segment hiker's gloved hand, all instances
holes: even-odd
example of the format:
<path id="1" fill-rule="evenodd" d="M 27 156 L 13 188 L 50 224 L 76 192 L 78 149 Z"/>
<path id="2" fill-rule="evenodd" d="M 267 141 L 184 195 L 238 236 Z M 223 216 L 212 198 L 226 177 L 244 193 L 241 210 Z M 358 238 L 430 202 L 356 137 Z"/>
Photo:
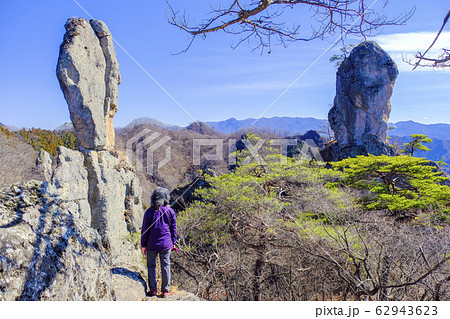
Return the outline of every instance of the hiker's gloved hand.
<path id="1" fill-rule="evenodd" d="M 174 244 L 171 250 L 171 251 L 176 252 L 178 252 L 178 248 L 177 247 L 176 248 Z"/>

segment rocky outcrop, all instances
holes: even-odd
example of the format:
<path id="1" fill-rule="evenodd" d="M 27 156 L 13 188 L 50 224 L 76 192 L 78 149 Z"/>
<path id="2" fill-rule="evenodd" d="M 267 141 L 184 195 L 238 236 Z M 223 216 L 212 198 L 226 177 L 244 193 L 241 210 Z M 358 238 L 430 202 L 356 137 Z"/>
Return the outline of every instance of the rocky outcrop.
<path id="1" fill-rule="evenodd" d="M 112 275 L 106 257 L 106 253 L 102 246 L 99 234 L 87 224 L 81 221 L 71 210 L 62 207 L 58 197 L 54 197 L 45 192 L 46 182 L 29 181 L 25 183 L 14 185 L 0 192 L 0 300 L 115 300 L 112 284 Z"/>
<path id="2" fill-rule="evenodd" d="M 0 193 L 0 300 L 140 300 L 145 296 L 146 284 L 144 278 L 146 271 L 140 253 L 138 232 L 142 209 L 140 202 L 140 189 L 138 179 L 118 159 L 108 152 L 91 153 L 90 158 L 96 156 L 97 161 L 87 161 L 83 153 L 59 147 L 57 162 L 48 182 L 32 181 L 15 185 Z M 42 165 L 48 170 L 53 165 L 44 160 Z M 41 158 L 49 160 L 49 155 L 41 152 Z M 101 176 L 91 176 L 93 170 Z"/>
<path id="3" fill-rule="evenodd" d="M 398 70 L 396 64 L 385 51 L 374 42 L 366 42 L 354 48 L 350 54 L 342 63 L 337 71 L 336 82 L 336 94 L 333 106 L 329 112 L 328 117 L 331 128 L 334 132 L 337 143 L 327 146 L 334 149 L 325 151 L 333 156 L 332 161 L 355 155 L 374 154 L 374 155 L 391 154 L 391 150 L 387 145 L 388 120 L 391 109 L 390 99 L 395 81 L 398 75 Z"/>
<path id="4" fill-rule="evenodd" d="M 112 121 L 117 108 L 117 87 L 120 82 L 120 75 L 111 36 L 105 24 L 97 20 L 69 19 L 65 26 L 67 31 L 60 49 L 57 71 L 58 78 L 68 104 L 80 151 L 59 147 L 57 161 L 54 165 L 49 154 L 43 151 L 38 156 L 37 164 L 45 182 L 29 182 L 23 185 L 16 185 L 0 195 L 0 300 L 140 300 L 145 296 L 146 284 L 144 278 L 146 271 L 139 248 L 139 229 L 143 215 L 140 183 L 132 168 L 120 159 L 114 148 L 114 130 Z"/>
<path id="5" fill-rule="evenodd" d="M 117 87 L 121 80 L 117 61 L 111 35 L 107 27 L 102 21 L 94 20 L 89 21 L 81 18 L 68 19 L 65 25 L 66 31 L 60 51 L 57 67 L 57 76 L 62 90 L 69 107 L 70 115 L 76 131 L 80 147 L 90 150 L 99 150 L 112 149 L 114 145 L 113 117 L 117 110 L 117 102 L 118 94 Z"/>
<path id="6" fill-rule="evenodd" d="M 41 150 L 38 155 L 36 162 L 36 169 L 43 174 L 44 180 L 45 181 L 49 182 L 51 181 L 52 173 L 52 161 L 51 157 L 49 153 L 43 150 Z"/>
<path id="7" fill-rule="evenodd" d="M 91 225 L 91 211 L 88 199 L 88 192 L 89 188 L 87 171 L 84 166 L 84 157 L 82 153 L 68 149 L 64 147 L 59 147 L 56 167 L 52 173 L 49 183 L 46 183 L 44 193 L 52 198 L 59 205 L 60 209 L 67 211 L 82 222 L 89 226 Z M 49 154 L 42 156 L 48 158 Z M 50 162 L 46 165 L 51 167 Z"/>
<path id="8" fill-rule="evenodd" d="M 115 134 L 113 124 L 113 118 L 118 109 L 117 105 L 118 99 L 118 86 L 121 81 L 121 76 L 119 72 L 119 64 L 117 60 L 112 37 L 107 25 L 103 21 L 97 20 L 91 20 L 90 23 L 100 41 L 100 45 L 104 55 L 106 64 L 105 73 L 105 90 L 106 88 L 104 103 L 104 108 L 105 122 L 107 134 L 107 145 L 110 147 L 114 147 Z"/>
<path id="9" fill-rule="evenodd" d="M 99 20 L 69 19 L 65 25 L 66 31 L 60 52 L 57 69 L 57 74 L 63 92 L 68 104 L 80 148 L 80 152 L 59 148 L 58 163 L 46 191 L 60 201 L 60 207 L 69 211 L 97 232 L 111 271 L 115 269 L 123 269 L 121 273 L 113 272 L 112 284 L 116 299 L 129 300 L 133 296 L 141 294 L 144 290 L 140 282 L 122 274 L 127 273 L 146 274 L 140 251 L 138 233 L 143 214 L 139 180 L 131 167 L 120 160 L 114 149 L 114 137 L 113 118 L 117 110 L 118 89 L 121 79 L 111 34 L 105 23 Z"/>
<path id="10" fill-rule="evenodd" d="M 138 230 L 142 215 L 141 191 L 138 178 L 130 167 L 120 161 L 113 151 L 114 145 L 114 138 L 113 117 L 117 110 L 118 86 L 121 80 L 112 37 L 108 28 L 104 22 L 97 20 L 88 20 L 78 18 L 68 20 L 65 26 L 66 30 L 60 52 L 57 69 L 57 74 L 63 92 L 68 104 L 81 152 L 70 157 L 73 161 L 69 164 L 79 168 L 85 174 L 81 177 L 76 171 L 73 177 L 75 185 L 82 180 L 86 183 L 78 188 L 88 192 L 84 196 L 88 201 L 90 209 L 88 220 L 91 226 L 98 231 L 102 238 L 102 242 L 113 258 L 124 255 L 123 238 Z M 70 174 L 68 170 L 60 170 Z"/>
<path id="11" fill-rule="evenodd" d="M 102 238 L 103 245 L 107 248 L 113 258 L 118 260 L 134 261 L 138 262 L 140 259 L 138 247 L 130 247 L 128 242 L 125 239 L 131 234 L 135 234 L 141 226 L 143 214 L 142 210 L 141 191 L 139 180 L 132 169 L 120 161 L 117 157 L 106 151 L 95 152 L 91 151 L 85 154 L 85 167 L 88 177 L 88 199 L 91 211 L 91 226 L 98 231 Z"/>

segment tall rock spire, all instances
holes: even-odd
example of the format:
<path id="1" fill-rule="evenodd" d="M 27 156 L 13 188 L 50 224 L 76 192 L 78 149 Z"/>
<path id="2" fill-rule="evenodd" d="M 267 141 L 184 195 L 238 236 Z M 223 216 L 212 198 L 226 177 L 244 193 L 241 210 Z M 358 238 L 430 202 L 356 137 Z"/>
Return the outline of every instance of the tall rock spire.
<path id="1" fill-rule="evenodd" d="M 104 22 L 97 20 L 90 21 L 80 18 L 71 18 L 65 25 L 66 31 L 63 42 L 60 47 L 60 51 L 56 73 L 66 100 L 69 106 L 70 115 L 76 132 L 81 150 L 102 150 L 114 148 L 114 140 L 113 117 L 117 111 L 118 87 L 121 80 L 118 63 L 115 52 L 110 31 Z"/>
<path id="2" fill-rule="evenodd" d="M 350 54 L 341 64 L 336 75 L 336 94 L 333 107 L 329 111 L 328 118 L 331 128 L 334 132 L 336 141 L 332 148 L 331 153 L 325 156 L 330 160 L 338 160 L 351 156 L 371 154 L 375 155 L 390 154 L 392 151 L 387 144 L 388 122 L 391 109 L 390 101 L 394 84 L 399 72 L 395 63 L 389 55 L 375 42 L 366 42 L 354 48 Z"/>

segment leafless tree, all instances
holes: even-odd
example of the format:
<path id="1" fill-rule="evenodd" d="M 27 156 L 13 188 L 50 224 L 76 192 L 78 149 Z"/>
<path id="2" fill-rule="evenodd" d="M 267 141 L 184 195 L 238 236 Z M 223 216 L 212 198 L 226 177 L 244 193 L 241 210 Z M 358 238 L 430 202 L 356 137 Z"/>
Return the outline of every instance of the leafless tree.
<path id="1" fill-rule="evenodd" d="M 189 33 L 192 37 L 188 46 L 183 52 L 187 51 L 197 37 L 220 31 L 238 36 L 238 41 L 231 47 L 235 48 L 246 41 L 255 50 L 266 50 L 270 53 L 272 44 L 281 44 L 286 46 L 288 42 L 299 41 L 309 41 L 315 39 L 322 39 L 335 35 L 359 35 L 365 38 L 372 35 L 383 26 L 404 24 L 412 15 L 416 11 L 414 7 L 409 11 L 392 18 L 387 17 L 383 12 L 376 12 L 373 7 L 378 1 L 368 3 L 364 0 L 226 0 L 210 2 L 211 12 L 198 23 L 192 22 L 190 18 L 185 11 L 180 12 L 171 5 L 172 1 L 166 0 L 170 10 L 169 23 Z M 312 19 L 315 23 L 303 21 L 309 10 L 312 14 Z M 383 10 L 389 1 L 383 0 L 382 4 Z M 292 27 L 287 23 L 292 19 Z"/>
<path id="2" fill-rule="evenodd" d="M 413 70 L 419 66 L 424 67 L 450 67 L 450 49 L 442 48 L 442 53 L 438 56 L 430 57 L 426 56 L 428 52 L 432 49 L 442 32 L 445 26 L 450 18 L 450 9 L 445 17 L 442 25 L 435 38 L 431 44 L 424 53 L 418 52 L 415 57 L 415 61 L 405 61 L 414 66 Z"/>

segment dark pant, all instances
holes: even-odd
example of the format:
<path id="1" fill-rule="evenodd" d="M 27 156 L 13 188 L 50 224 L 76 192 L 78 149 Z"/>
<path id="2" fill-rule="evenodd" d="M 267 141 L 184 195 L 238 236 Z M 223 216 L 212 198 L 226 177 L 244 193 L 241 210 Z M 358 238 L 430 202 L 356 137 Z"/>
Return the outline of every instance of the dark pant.
<path id="1" fill-rule="evenodd" d="M 169 291 L 171 274 L 170 273 L 170 250 L 165 251 L 147 251 L 147 261 L 148 275 L 149 285 L 150 291 L 157 290 L 156 273 L 156 258 L 159 253 L 160 260 L 161 274 L 162 280 L 161 291 Z"/>

